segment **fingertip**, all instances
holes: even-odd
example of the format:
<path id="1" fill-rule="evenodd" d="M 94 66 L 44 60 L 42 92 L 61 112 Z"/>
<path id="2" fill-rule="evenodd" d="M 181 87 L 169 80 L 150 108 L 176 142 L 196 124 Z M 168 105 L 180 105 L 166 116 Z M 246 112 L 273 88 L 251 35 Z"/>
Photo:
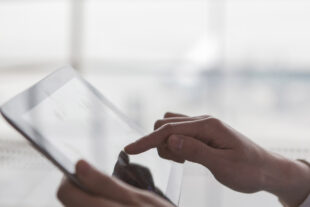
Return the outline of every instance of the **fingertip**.
<path id="1" fill-rule="evenodd" d="M 135 147 L 133 142 L 132 144 L 130 144 L 124 147 L 124 151 L 128 154 L 135 154 L 135 149 L 134 151 Z"/>
<path id="2" fill-rule="evenodd" d="M 145 136 L 130 144 L 125 147 L 124 146 L 124 151 L 129 154 L 139 154 L 149 150 L 158 146 L 167 138 L 165 134 L 163 135 L 162 135 L 158 133 L 162 131 L 157 130 L 152 133 Z"/>
<path id="3" fill-rule="evenodd" d="M 79 178 L 80 177 L 84 177 L 88 175 L 91 169 L 91 166 L 84 160 L 79 160 L 76 165 L 76 172 Z"/>
<path id="4" fill-rule="evenodd" d="M 124 151 L 128 154 L 132 155 L 139 154 L 147 150 L 146 146 L 143 143 L 144 140 L 145 139 L 141 138 L 136 141 L 124 147 Z"/>

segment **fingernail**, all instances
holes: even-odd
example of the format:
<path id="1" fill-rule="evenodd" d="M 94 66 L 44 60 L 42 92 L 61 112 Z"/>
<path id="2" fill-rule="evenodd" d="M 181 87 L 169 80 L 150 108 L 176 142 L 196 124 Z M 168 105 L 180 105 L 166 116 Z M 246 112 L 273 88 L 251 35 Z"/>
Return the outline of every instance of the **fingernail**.
<path id="1" fill-rule="evenodd" d="M 83 161 L 79 161 L 77 164 L 76 170 L 79 177 L 80 176 L 84 176 L 84 177 L 88 175 L 89 172 L 91 167 L 90 166 L 88 163 L 82 160 Z"/>
<path id="2" fill-rule="evenodd" d="M 181 150 L 183 146 L 183 142 L 184 142 L 183 138 L 180 137 L 175 135 L 171 135 L 169 139 L 171 147 L 176 150 Z"/>

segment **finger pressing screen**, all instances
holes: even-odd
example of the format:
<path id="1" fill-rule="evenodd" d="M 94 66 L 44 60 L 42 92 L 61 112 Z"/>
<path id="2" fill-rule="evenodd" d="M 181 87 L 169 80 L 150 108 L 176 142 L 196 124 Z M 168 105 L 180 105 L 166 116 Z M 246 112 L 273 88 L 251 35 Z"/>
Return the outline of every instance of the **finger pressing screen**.
<path id="1" fill-rule="evenodd" d="M 204 120 L 193 120 L 195 121 L 190 121 L 174 123 L 170 123 L 163 126 L 159 128 L 150 134 L 143 137 L 137 141 L 125 147 L 125 151 L 129 154 L 138 154 L 146 151 L 152 148 L 158 147 L 160 144 L 165 143 L 168 137 L 173 134 L 179 134 L 194 137 L 196 137 L 203 128 L 204 123 L 202 121 Z"/>

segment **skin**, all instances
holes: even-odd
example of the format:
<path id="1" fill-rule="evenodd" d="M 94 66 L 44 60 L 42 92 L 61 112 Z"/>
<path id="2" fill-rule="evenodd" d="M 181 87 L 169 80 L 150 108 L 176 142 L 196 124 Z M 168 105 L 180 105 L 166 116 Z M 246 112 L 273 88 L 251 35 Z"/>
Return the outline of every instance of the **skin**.
<path id="1" fill-rule="evenodd" d="M 157 148 L 158 154 L 163 158 L 182 163 L 186 161 L 190 161 L 201 164 L 210 170 L 216 179 L 224 185 L 236 191 L 247 193 L 252 193 L 260 191 L 266 191 L 278 196 L 282 203 L 290 207 L 296 207 L 301 204 L 310 192 L 310 168 L 301 162 L 290 160 L 276 154 L 270 152 L 262 148 L 237 131 L 221 121 L 208 115 L 195 117 L 189 117 L 181 114 L 171 113 L 166 113 L 163 119 L 156 121 L 153 132 L 145 136 L 133 143 L 125 147 L 125 151 L 129 154 L 138 154 L 153 148 Z M 66 206 L 92 206 L 96 207 L 113 206 L 155 206 L 170 207 L 172 205 L 151 193 L 139 190 L 128 185 L 112 177 L 106 176 L 90 166 L 85 161 L 80 161 L 77 165 L 77 176 L 80 181 L 87 189 L 91 190 L 92 194 L 88 194 L 80 190 L 69 182 L 68 180 L 64 180 L 59 189 L 58 194 L 59 199 Z"/>
<path id="2" fill-rule="evenodd" d="M 76 173 L 78 179 L 84 187 L 90 191 L 90 193 L 87 193 L 81 190 L 69 181 L 70 180 L 64 179 L 62 182 L 58 190 L 57 197 L 62 202 L 64 206 L 69 207 L 139 207 L 153 207 L 157 206 L 168 207 L 173 207 L 170 203 L 156 196 L 152 193 L 147 191 L 143 191 L 136 188 L 132 187 L 121 181 L 116 178 L 103 174 L 94 168 L 84 161 L 79 161 L 76 166 Z"/>
<path id="3" fill-rule="evenodd" d="M 156 121 L 154 128 L 154 132 L 125 147 L 125 151 L 129 154 L 136 154 L 144 152 L 152 148 L 157 148 L 159 155 L 163 158 L 179 162 L 183 162 L 186 160 L 201 164 L 210 170 L 216 179 L 224 185 L 236 191 L 247 193 L 252 193 L 264 190 L 278 196 L 282 203 L 291 207 L 299 206 L 310 192 L 310 168 L 303 163 L 296 161 L 290 160 L 266 150 L 256 144 L 240 133 L 221 121 L 208 115 L 196 117 L 190 117 L 179 114 L 171 113 L 166 113 L 163 119 Z"/>

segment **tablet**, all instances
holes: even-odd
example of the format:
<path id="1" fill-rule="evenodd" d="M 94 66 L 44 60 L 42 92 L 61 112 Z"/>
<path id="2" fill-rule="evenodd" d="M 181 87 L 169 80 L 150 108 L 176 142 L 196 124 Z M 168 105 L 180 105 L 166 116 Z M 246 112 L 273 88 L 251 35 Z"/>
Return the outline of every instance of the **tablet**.
<path id="1" fill-rule="evenodd" d="M 144 134 L 142 130 L 132 121 L 119 110 L 97 90 L 89 83 L 85 80 L 70 66 L 66 66 L 57 70 L 30 88 L 16 96 L 1 107 L 1 113 L 8 122 L 28 140 L 39 151 L 54 164 L 73 182 L 81 188 L 86 190 L 75 177 L 75 165 L 78 160 L 84 159 L 103 172 L 110 175 L 114 174 L 115 167 L 121 156 L 124 157 L 121 152 L 125 145 L 132 142 Z M 163 194 L 166 197 L 175 204 L 178 204 L 180 194 L 182 174 L 182 165 L 162 159 L 158 156 L 156 150 L 153 149 L 145 153 L 130 157 L 130 162 L 134 163 L 150 171 L 152 175 L 154 184 Z"/>

